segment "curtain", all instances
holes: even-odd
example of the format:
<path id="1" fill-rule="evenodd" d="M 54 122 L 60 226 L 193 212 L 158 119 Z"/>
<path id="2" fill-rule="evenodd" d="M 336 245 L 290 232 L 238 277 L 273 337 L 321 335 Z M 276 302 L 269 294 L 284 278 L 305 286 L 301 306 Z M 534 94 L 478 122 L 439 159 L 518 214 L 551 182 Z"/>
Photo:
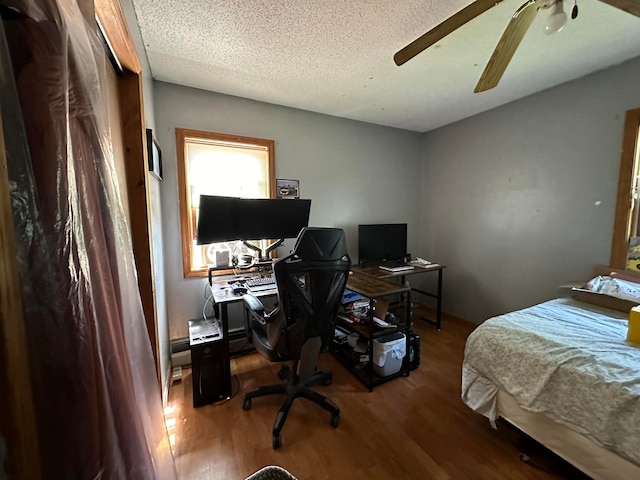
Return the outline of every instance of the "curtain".
<path id="1" fill-rule="evenodd" d="M 18 256 L 40 458 L 44 478 L 85 479 L 173 479 L 176 475 L 162 411 L 161 396 L 139 294 L 129 227 L 119 189 L 108 123 L 105 76 L 108 64 L 92 18 L 87 20 L 82 13 L 92 10 L 90 2 L 79 5 L 77 0 L 1 0 L 6 42 L 3 37 L 2 105 L 14 225 L 19 252 Z"/>

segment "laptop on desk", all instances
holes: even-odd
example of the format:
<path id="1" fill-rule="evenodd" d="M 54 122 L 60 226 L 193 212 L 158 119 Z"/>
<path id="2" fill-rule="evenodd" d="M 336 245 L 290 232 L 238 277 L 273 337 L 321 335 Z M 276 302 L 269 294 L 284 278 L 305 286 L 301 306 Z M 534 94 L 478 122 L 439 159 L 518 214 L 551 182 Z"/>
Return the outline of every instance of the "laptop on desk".
<path id="1" fill-rule="evenodd" d="M 404 271 L 413 270 L 415 266 L 406 263 L 397 261 L 391 262 L 386 262 L 380 265 L 379 264 L 379 268 L 386 271 L 395 272 L 400 272 Z"/>

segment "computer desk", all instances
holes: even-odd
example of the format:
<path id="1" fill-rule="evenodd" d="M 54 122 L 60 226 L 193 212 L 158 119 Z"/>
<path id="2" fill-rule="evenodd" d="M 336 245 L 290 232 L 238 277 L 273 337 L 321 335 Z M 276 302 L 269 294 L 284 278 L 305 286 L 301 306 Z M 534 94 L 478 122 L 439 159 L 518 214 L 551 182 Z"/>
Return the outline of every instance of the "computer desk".
<path id="1" fill-rule="evenodd" d="M 244 293 L 233 293 L 233 277 L 226 277 L 221 279 L 213 279 L 209 287 L 216 311 L 221 324 L 222 340 L 225 354 L 227 358 L 220 367 L 225 370 L 219 375 L 224 379 L 229 379 L 221 388 L 229 399 L 232 395 L 230 381 L 231 377 L 229 355 L 229 329 L 228 306 L 233 303 L 242 302 Z M 393 272 L 380 269 L 378 265 L 362 266 L 352 266 L 352 273 L 364 281 L 363 285 L 367 286 L 366 278 L 382 280 L 386 281 L 396 279 L 400 280 L 400 285 L 404 286 L 406 276 L 438 271 L 438 284 L 437 293 L 427 292 L 413 287 L 403 289 L 408 293 L 414 291 L 437 299 L 436 321 L 434 322 L 424 317 L 420 317 L 430 323 L 435 323 L 438 332 L 441 326 L 442 283 L 443 271 L 447 266 L 438 264 L 430 264 L 422 266 L 416 264 L 412 270 Z M 257 297 L 270 297 L 278 294 L 277 288 L 255 292 L 248 292 Z M 410 299 L 407 295 L 407 301 L 410 309 Z M 356 280 L 352 276 L 350 281 Z"/>
<path id="2" fill-rule="evenodd" d="M 375 278 L 388 280 L 391 279 L 398 279 L 402 285 L 405 283 L 405 277 L 411 275 L 422 274 L 430 272 L 438 272 L 438 284 L 436 293 L 429 292 L 418 289 L 412 286 L 411 290 L 416 292 L 436 299 L 436 320 L 435 322 L 425 317 L 420 318 L 435 325 L 439 332 L 441 328 L 442 287 L 443 281 L 443 271 L 447 266 L 435 263 L 425 265 L 411 264 L 414 268 L 410 270 L 406 270 L 395 272 L 380 269 L 378 264 L 363 266 L 352 266 L 353 273 L 361 274 Z"/>
<path id="3" fill-rule="evenodd" d="M 441 317 L 443 270 L 447 267 L 436 263 L 422 266 L 414 265 L 414 269 L 397 272 L 392 272 L 380 269 L 379 265 L 361 266 L 352 266 L 353 273 L 374 279 L 387 280 L 398 279 L 401 285 L 405 285 L 406 276 L 438 271 L 438 285 L 436 294 L 412 287 L 410 290 L 436 299 L 437 303 L 436 312 L 436 321 L 434 322 L 424 316 L 420 318 L 430 323 L 434 323 L 439 332 L 441 325 Z M 229 304 L 243 301 L 243 293 L 233 293 L 233 288 L 230 282 L 234 277 L 226 277 L 221 279 L 213 279 L 209 287 L 218 317 L 221 322 L 222 342 L 227 357 L 229 357 L 229 328 L 228 308 Z M 222 388 L 229 398 L 232 396 L 230 379 L 231 375 L 231 370 L 229 358 L 222 365 L 223 371 L 221 377 L 229 380 Z M 268 297 L 277 295 L 277 288 L 250 293 L 257 297 Z"/>
<path id="4" fill-rule="evenodd" d="M 404 285 L 406 276 L 434 272 L 438 272 L 438 284 L 436 293 L 428 292 L 411 286 L 411 290 L 436 299 L 436 321 L 434 322 L 425 317 L 420 317 L 424 320 L 435 325 L 438 331 L 441 329 L 441 318 L 443 274 L 443 270 L 448 267 L 444 265 L 433 263 L 428 265 L 414 265 L 414 269 L 397 272 L 392 272 L 380 269 L 378 265 L 361 266 L 357 265 L 352 267 L 352 271 L 357 274 L 363 274 L 370 277 L 387 280 L 392 279 L 399 279 L 400 283 Z M 211 292 L 216 310 L 219 308 L 219 317 L 222 323 L 222 331 L 226 342 L 229 342 L 228 313 L 228 304 L 242 301 L 243 294 L 234 294 L 230 283 L 229 282 L 232 278 L 227 277 L 223 279 L 213 280 L 209 287 Z M 257 298 L 277 295 L 277 288 L 258 292 L 249 292 Z"/>
<path id="5" fill-rule="evenodd" d="M 228 305 L 232 303 L 241 302 L 244 294 L 233 294 L 233 288 L 229 282 L 234 279 L 227 277 L 225 279 L 213 280 L 209 288 L 213 297 L 214 307 L 219 308 L 219 317 L 222 322 L 222 330 L 224 335 L 227 340 L 229 335 L 228 320 Z M 255 292 L 247 292 L 258 298 L 277 295 L 277 288 Z"/>

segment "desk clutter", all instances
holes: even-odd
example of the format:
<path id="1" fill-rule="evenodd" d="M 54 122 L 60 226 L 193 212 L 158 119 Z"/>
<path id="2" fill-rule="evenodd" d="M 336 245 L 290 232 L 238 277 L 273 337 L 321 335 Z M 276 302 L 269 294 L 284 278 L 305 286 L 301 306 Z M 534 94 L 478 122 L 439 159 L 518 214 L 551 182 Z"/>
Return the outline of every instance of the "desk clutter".
<path id="1" fill-rule="evenodd" d="M 248 293 L 256 293 L 274 290 L 277 288 L 275 278 L 272 274 L 269 274 L 256 277 L 236 277 L 228 281 L 230 287 L 235 295 L 242 295 Z"/>
<path id="2" fill-rule="evenodd" d="M 221 339 L 222 335 L 221 329 L 218 321 L 214 318 L 210 319 L 198 319 L 189 321 L 189 339 L 190 345 L 196 345 Z"/>
<path id="3" fill-rule="evenodd" d="M 349 278 L 336 319 L 336 324 L 330 350 L 339 361 L 370 390 L 376 386 L 399 376 L 408 376 L 410 369 L 415 365 L 410 365 L 407 353 L 416 346 L 415 335 L 410 330 L 410 287 L 354 273 Z M 409 346 L 411 337 L 415 341 Z"/>
<path id="4" fill-rule="evenodd" d="M 372 301 L 346 288 L 343 297 L 343 304 L 341 309 L 338 314 L 338 317 L 347 323 L 367 325 L 372 322 L 375 328 L 397 328 L 399 321 L 393 313 L 388 310 L 388 302 L 384 300 L 373 299 Z"/>
<path id="5" fill-rule="evenodd" d="M 406 333 L 396 331 L 374 338 L 371 343 L 366 337 L 357 332 L 350 332 L 342 327 L 336 326 L 334 332 L 332 346 L 334 353 L 339 352 L 342 357 L 348 359 L 355 369 L 366 369 L 369 364 L 377 376 L 382 378 L 397 374 L 403 368 L 410 370 L 418 368 L 420 361 L 420 337 L 410 330 Z M 407 335 L 409 340 L 407 349 Z"/>

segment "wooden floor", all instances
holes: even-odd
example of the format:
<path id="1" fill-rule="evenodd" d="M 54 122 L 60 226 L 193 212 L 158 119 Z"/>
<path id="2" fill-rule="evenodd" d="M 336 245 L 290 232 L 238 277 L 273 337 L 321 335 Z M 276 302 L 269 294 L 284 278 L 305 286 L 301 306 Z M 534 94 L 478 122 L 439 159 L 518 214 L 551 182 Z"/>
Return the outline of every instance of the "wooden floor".
<path id="1" fill-rule="evenodd" d="M 330 397 L 341 408 L 341 424 L 336 430 L 329 425 L 330 415 L 318 406 L 303 399 L 296 399 L 282 431 L 282 448 L 273 451 L 271 444 L 271 430 L 282 396 L 256 398 L 250 411 L 242 411 L 242 394 L 253 386 L 278 382 L 276 375 L 280 365 L 270 363 L 256 352 L 231 360 L 234 396 L 225 403 L 192 408 L 191 374 L 188 369 L 181 380 L 170 389 L 167 422 L 180 479 L 243 479 L 266 465 L 280 465 L 300 479 L 530 479 L 587 478 L 506 423 L 498 423 L 498 430 L 493 430 L 486 418 L 471 411 L 460 399 L 461 365 L 465 340 L 474 325 L 445 317 L 441 331 L 420 320 L 414 321 L 414 330 L 421 336 L 421 365 L 407 377 L 401 377 L 369 391 L 353 377 L 328 353 L 321 354 L 319 368 L 333 371 L 333 385 L 316 387 L 318 391 Z M 535 461 L 535 466 L 523 462 L 518 457 L 523 451 Z"/>

